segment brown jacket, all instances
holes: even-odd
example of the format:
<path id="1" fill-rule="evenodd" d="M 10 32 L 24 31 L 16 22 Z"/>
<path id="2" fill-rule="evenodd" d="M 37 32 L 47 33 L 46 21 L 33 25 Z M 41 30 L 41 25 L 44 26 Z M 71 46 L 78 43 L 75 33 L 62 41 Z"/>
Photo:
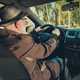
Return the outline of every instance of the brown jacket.
<path id="1" fill-rule="evenodd" d="M 6 43 L 5 47 L 6 45 L 11 52 L 12 50 L 12 52 L 24 65 L 26 69 L 29 73 L 31 78 L 31 80 L 55 80 L 55 78 L 59 76 L 60 69 L 60 65 L 58 63 L 54 63 L 50 61 L 43 61 L 42 64 L 39 60 L 38 62 L 38 59 L 43 59 L 47 57 L 51 54 L 52 54 L 52 53 L 56 47 L 56 43 L 57 44 L 55 40 L 52 38 L 49 40 L 48 39 L 48 44 L 43 43 L 45 44 L 42 45 L 41 43 L 37 44 L 30 35 L 18 35 L 12 34 L 6 38 L 7 43 Z M 28 58 L 34 59 L 32 60 L 28 60 Z"/>

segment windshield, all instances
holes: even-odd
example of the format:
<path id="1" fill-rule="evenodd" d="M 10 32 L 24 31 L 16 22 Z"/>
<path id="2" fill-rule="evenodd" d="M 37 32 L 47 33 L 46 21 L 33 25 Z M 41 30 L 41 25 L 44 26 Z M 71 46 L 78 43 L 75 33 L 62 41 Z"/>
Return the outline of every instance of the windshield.
<path id="1" fill-rule="evenodd" d="M 58 1 L 54 2 L 41 5 L 35 6 L 36 7 L 31 7 L 31 9 L 44 23 L 45 21 L 45 25 L 47 23 L 55 25 L 66 28 L 80 28 L 80 0 L 75 0 L 77 1 L 71 0 L 71 2 L 68 2 L 68 0 L 60 0 L 62 1 Z"/>

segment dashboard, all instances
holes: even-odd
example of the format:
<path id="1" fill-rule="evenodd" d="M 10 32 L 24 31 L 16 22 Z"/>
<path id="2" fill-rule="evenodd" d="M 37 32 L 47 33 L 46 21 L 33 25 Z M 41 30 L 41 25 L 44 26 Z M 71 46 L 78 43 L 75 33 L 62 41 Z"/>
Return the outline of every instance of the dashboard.
<path id="1" fill-rule="evenodd" d="M 80 29 L 67 29 L 65 33 L 64 42 L 65 48 L 76 51 L 80 51 Z"/>

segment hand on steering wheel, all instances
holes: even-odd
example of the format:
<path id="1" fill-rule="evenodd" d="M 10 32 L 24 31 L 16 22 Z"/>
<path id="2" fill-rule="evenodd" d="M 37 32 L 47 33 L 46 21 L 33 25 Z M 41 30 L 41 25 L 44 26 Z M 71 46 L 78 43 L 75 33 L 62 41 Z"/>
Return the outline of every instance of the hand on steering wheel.
<path id="1" fill-rule="evenodd" d="M 50 24 L 45 24 L 47 25 L 44 25 L 41 27 L 42 31 L 40 32 L 45 32 L 51 34 L 52 35 L 54 39 L 59 39 L 61 33 L 59 29 L 56 27 Z"/>
<path id="2" fill-rule="evenodd" d="M 47 25 L 43 25 L 41 28 L 43 32 L 51 33 L 55 28 L 56 27 L 50 24 L 45 24 Z"/>

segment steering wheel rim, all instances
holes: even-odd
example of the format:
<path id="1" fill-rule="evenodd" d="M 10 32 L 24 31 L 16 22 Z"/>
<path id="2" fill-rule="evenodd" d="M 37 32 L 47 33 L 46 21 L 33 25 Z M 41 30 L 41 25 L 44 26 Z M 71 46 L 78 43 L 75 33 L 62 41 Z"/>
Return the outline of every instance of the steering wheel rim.
<path id="1" fill-rule="evenodd" d="M 50 24 L 46 24 L 40 27 L 44 30 L 43 31 L 47 32 L 45 30 L 51 29 L 54 30 L 56 28 L 52 25 Z"/>
<path id="2" fill-rule="evenodd" d="M 46 24 L 40 27 L 44 30 L 41 32 L 45 32 L 49 33 L 54 36 L 54 34 L 51 32 L 54 31 L 56 29 L 58 29 L 60 33 L 60 34 L 59 36 L 55 36 L 58 38 L 55 39 L 55 37 L 53 38 L 57 41 L 56 42 L 60 43 L 59 42 L 61 38 L 60 36 L 61 34 L 61 32 L 59 28 L 51 24 Z M 47 27 L 47 28 L 46 29 L 46 27 Z"/>

